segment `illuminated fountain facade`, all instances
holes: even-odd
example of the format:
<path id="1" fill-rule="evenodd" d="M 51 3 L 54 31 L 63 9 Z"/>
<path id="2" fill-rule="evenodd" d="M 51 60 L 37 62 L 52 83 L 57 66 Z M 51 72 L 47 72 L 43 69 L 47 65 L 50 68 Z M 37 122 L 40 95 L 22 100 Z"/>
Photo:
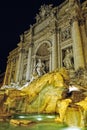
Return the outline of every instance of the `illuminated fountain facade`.
<path id="1" fill-rule="evenodd" d="M 43 62 L 44 66 L 44 70 L 46 73 L 54 70 L 58 68 L 65 67 L 69 69 L 77 71 L 79 67 L 85 68 L 87 64 L 87 43 L 86 45 L 87 39 L 87 9 L 86 4 L 87 6 L 87 1 L 81 4 L 79 0 L 73 1 L 75 0 L 65 0 L 62 4 L 57 7 L 53 7 L 53 5 L 42 5 L 40 9 L 38 14 L 36 14 L 36 22 L 34 25 L 30 25 L 30 26 L 29 30 L 27 30 L 21 35 L 20 36 L 20 41 L 17 45 L 19 46 L 9 53 L 6 70 L 4 81 L 3 85 L 9 85 L 10 83 L 25 84 L 26 82 L 31 80 L 33 74 L 39 59 Z"/>
<path id="2" fill-rule="evenodd" d="M 87 64 L 87 24 L 87 1 L 81 4 L 79 0 L 67 0 L 57 7 L 53 7 L 53 5 L 42 5 L 39 12 L 36 16 L 36 23 L 30 26 L 29 30 L 25 31 L 20 37 L 20 41 L 15 49 L 9 53 L 6 70 L 3 86 L 2 88 L 10 87 L 11 89 L 5 91 L 7 98 L 5 101 L 2 93 L 2 100 L 0 101 L 7 112 L 14 113 L 22 113 L 26 114 L 27 113 L 56 114 L 59 116 L 54 120 L 57 122 L 64 122 L 69 125 L 82 126 L 86 126 L 87 122 Z M 17 88 L 17 90 L 12 88 Z"/>

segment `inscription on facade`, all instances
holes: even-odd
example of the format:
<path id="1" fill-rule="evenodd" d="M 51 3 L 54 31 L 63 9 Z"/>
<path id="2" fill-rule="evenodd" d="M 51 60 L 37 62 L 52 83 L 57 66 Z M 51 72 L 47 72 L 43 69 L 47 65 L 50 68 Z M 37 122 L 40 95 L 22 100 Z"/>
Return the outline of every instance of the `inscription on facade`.
<path id="1" fill-rule="evenodd" d="M 35 27 L 34 28 L 34 35 L 41 31 L 49 25 L 49 19 L 47 19 L 44 21 L 40 24 L 39 24 Z"/>

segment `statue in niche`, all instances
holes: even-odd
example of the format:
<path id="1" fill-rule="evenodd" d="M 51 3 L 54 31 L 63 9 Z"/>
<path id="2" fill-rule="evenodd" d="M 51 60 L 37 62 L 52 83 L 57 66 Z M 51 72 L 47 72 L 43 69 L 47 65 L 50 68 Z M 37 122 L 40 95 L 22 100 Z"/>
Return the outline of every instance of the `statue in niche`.
<path id="1" fill-rule="evenodd" d="M 65 56 L 63 60 L 64 67 L 68 68 L 66 69 L 70 69 L 74 68 L 73 61 L 72 63 L 73 54 L 72 49 L 66 49 L 65 54 Z"/>
<path id="2" fill-rule="evenodd" d="M 42 59 L 38 59 L 38 61 L 36 65 L 36 71 L 39 77 L 40 76 L 41 76 L 46 73 L 44 67 L 45 69 L 45 64 L 40 60 Z"/>

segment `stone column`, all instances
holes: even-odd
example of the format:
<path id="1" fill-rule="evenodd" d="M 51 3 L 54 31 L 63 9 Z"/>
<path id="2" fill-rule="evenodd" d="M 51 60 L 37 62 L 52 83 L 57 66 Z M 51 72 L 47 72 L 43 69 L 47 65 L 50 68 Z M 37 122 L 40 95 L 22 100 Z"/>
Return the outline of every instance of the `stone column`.
<path id="1" fill-rule="evenodd" d="M 8 78 L 7 80 L 8 76 L 8 73 L 9 69 L 8 71 L 9 66 L 8 68 L 9 64 L 8 62 L 7 65 L 5 75 L 4 79 L 3 84 L 4 85 L 8 84 Z"/>
<path id="2" fill-rule="evenodd" d="M 17 69 L 16 78 L 16 82 L 20 81 L 20 75 L 21 67 L 22 61 L 21 63 L 22 57 L 22 50 L 20 48 L 19 53 L 19 57 Z"/>
<path id="3" fill-rule="evenodd" d="M 86 23 L 86 34 L 87 32 L 87 12 L 85 17 Z"/>
<path id="4" fill-rule="evenodd" d="M 60 46 L 60 29 L 59 27 L 57 35 L 58 39 L 58 68 L 62 67 L 61 66 L 61 59 Z"/>
<path id="5" fill-rule="evenodd" d="M 81 33 L 83 44 L 84 56 L 86 66 L 87 64 L 87 39 L 85 26 L 85 22 L 82 18 L 80 21 L 80 25 Z"/>
<path id="6" fill-rule="evenodd" d="M 53 71 L 52 70 L 52 47 L 51 47 L 49 48 L 48 49 L 50 55 L 49 60 L 49 72 Z"/>
<path id="7" fill-rule="evenodd" d="M 84 14 L 83 14 L 85 21 L 85 25 L 86 33 L 87 35 L 87 8 L 83 10 Z M 85 7 L 86 7 L 86 6 L 85 5 Z"/>
<path id="8" fill-rule="evenodd" d="M 11 58 L 10 65 L 10 70 L 8 80 L 8 84 L 10 84 L 11 80 L 12 68 L 12 63 L 13 65 L 12 60 Z"/>
<path id="9" fill-rule="evenodd" d="M 24 57 L 24 51 L 25 51 L 22 47 L 21 52 L 21 61 L 20 68 L 19 77 L 19 81 L 22 81 L 23 75 L 23 69 L 24 65 L 23 61 Z"/>
<path id="10" fill-rule="evenodd" d="M 31 59 L 32 47 L 32 43 L 29 47 L 28 57 L 27 66 L 26 76 L 26 80 L 29 81 L 31 77 Z"/>
<path id="11" fill-rule="evenodd" d="M 82 45 L 82 41 L 81 37 L 80 30 L 78 22 L 78 18 L 77 17 L 73 17 L 72 22 L 71 20 L 72 24 L 72 32 L 73 46 L 74 60 L 74 66 L 76 71 L 79 67 L 85 68 L 84 67 L 84 58 Z"/>
<path id="12" fill-rule="evenodd" d="M 49 63 L 49 72 L 51 72 L 52 68 L 52 52 L 50 52 L 50 56 Z"/>
<path id="13" fill-rule="evenodd" d="M 18 63 L 19 58 L 18 53 L 16 57 L 16 61 L 15 72 L 15 82 L 17 82 L 17 71 L 18 65 L 19 61 Z"/>
<path id="14" fill-rule="evenodd" d="M 52 49 L 52 70 L 54 70 L 58 67 L 57 64 L 58 60 L 57 57 L 58 59 L 57 54 L 57 37 L 56 33 L 54 33 L 52 39 L 52 44 L 53 42 Z"/>
<path id="15" fill-rule="evenodd" d="M 57 69 L 58 65 L 58 60 L 57 47 L 57 30 L 56 25 L 53 25 L 52 30 L 52 70 L 53 70 Z M 55 22 L 55 21 L 54 20 L 54 22 Z"/>

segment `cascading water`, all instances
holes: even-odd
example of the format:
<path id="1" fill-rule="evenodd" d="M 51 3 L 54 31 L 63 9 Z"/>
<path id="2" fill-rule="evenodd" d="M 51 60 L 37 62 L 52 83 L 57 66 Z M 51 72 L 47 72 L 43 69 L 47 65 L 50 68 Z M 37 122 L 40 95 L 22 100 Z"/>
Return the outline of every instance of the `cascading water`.
<path id="1" fill-rule="evenodd" d="M 78 96 L 83 100 L 81 101 L 77 100 L 76 93 L 73 93 L 71 97 L 65 98 L 62 97 L 63 91 L 64 93 L 67 87 L 68 87 L 66 83 L 69 82 L 70 79 L 67 73 L 67 70 L 63 69 L 59 71 L 58 70 L 47 74 L 35 80 L 31 83 L 25 88 L 19 91 L 15 90 L 14 90 L 9 93 L 8 100 L 4 103 L 10 103 L 9 111 L 11 112 L 12 105 L 13 106 L 15 107 L 14 112 L 15 114 L 16 112 L 15 110 L 19 109 L 21 110 L 20 115 L 21 117 L 21 113 L 25 113 L 25 115 L 29 114 L 29 117 L 30 117 L 30 114 L 34 114 L 34 116 L 37 112 L 37 121 L 39 122 L 43 121 L 42 115 L 45 116 L 42 114 L 46 114 L 46 118 L 48 121 L 48 119 L 57 125 L 63 123 L 65 123 L 69 125 L 70 126 L 77 126 L 82 127 L 86 126 L 87 122 L 87 114 L 83 114 L 87 112 L 87 97 L 83 98 L 81 98 L 81 94 L 78 93 Z M 47 115 L 51 117 L 53 115 L 51 114 L 56 114 L 55 119 L 54 118 L 48 118 Z M 18 97 L 21 99 L 18 101 L 19 105 L 15 104 L 15 101 L 18 100 Z M 26 118 L 31 120 L 33 118 L 28 118 Z M 23 116 L 24 118 L 22 119 L 26 119 L 24 115 Z M 17 120 L 16 124 L 18 122 Z M 66 93 L 64 94 L 66 95 Z M 68 96 L 64 96 L 66 97 Z M 31 116 L 33 117 L 33 115 Z M 56 130 L 55 128 L 54 130 Z M 45 119 L 44 120 L 45 122 Z M 19 122 L 20 124 L 20 121 Z M 25 121 L 24 122 L 25 124 Z"/>

